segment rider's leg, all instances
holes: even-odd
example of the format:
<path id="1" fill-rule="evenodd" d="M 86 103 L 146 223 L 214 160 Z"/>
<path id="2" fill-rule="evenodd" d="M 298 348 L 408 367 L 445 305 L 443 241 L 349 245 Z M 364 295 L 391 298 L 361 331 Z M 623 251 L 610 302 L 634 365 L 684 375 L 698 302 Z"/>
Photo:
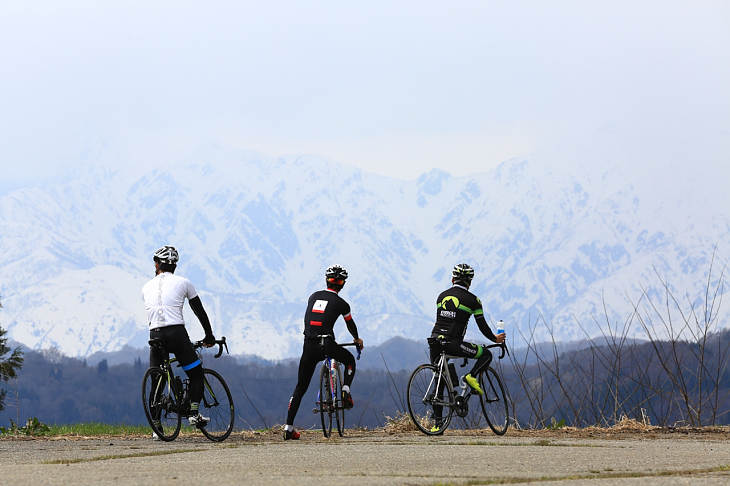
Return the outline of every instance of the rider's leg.
<path id="1" fill-rule="evenodd" d="M 355 358 L 348 350 L 341 346 L 335 345 L 331 345 L 329 351 L 329 355 L 336 360 L 345 366 L 345 371 L 343 379 L 343 385 L 348 387 L 352 384 L 354 376 L 356 372 L 356 362 Z"/>
<path id="2" fill-rule="evenodd" d="M 168 343 L 168 349 L 174 353 L 181 367 L 189 379 L 188 395 L 190 399 L 190 417 L 197 417 L 199 414 L 199 404 L 203 396 L 204 382 L 204 378 L 202 368 L 202 364 L 191 342 L 184 325 L 177 325 L 162 328 L 164 336 Z M 198 422 L 197 418 L 194 422 Z"/>
<path id="3" fill-rule="evenodd" d="M 298 381 L 290 401 L 287 415 L 286 426 L 293 428 L 293 422 L 301 402 L 303 396 L 308 388 L 315 370 L 318 363 L 324 359 L 323 352 L 319 350 L 317 341 L 305 341 L 303 347 L 303 352 L 300 360 L 298 374 Z"/>
<path id="4" fill-rule="evenodd" d="M 456 339 L 453 339 L 449 342 L 444 344 L 444 348 L 447 354 L 454 356 L 460 356 L 471 359 L 477 360 L 471 372 L 464 377 L 464 381 L 479 395 L 483 394 L 477 380 L 475 370 L 478 371 L 484 366 L 488 365 L 491 360 L 491 354 L 482 346 Z"/>
<path id="5" fill-rule="evenodd" d="M 354 407 L 354 402 L 350 393 L 350 386 L 352 383 L 356 370 L 355 357 L 347 350 L 344 347 L 331 343 L 328 349 L 328 353 L 330 357 L 343 364 L 345 368 L 342 390 L 342 398 L 344 406 L 348 409 Z"/>
<path id="6" fill-rule="evenodd" d="M 484 370 L 488 367 L 492 360 L 492 353 L 487 349 L 481 346 L 480 347 L 482 351 L 481 356 L 477 356 L 477 359 L 472 369 L 469 374 L 474 377 L 477 377 L 478 373 Z"/>

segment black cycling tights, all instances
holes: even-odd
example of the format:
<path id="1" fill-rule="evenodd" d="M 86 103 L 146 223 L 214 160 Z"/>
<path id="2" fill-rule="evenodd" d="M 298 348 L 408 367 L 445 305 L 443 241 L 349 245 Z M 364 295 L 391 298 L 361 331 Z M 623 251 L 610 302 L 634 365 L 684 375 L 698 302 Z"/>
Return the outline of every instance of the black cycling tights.
<path id="1" fill-rule="evenodd" d="M 171 326 L 153 329 L 150 332 L 150 339 L 157 338 L 165 339 L 165 347 L 168 352 L 172 352 L 176 357 L 178 361 L 185 371 L 190 381 L 188 391 L 191 402 L 199 403 L 203 397 L 204 383 L 202 366 L 190 341 L 188 334 L 184 325 Z M 150 367 L 163 365 L 165 357 L 158 347 L 150 346 Z M 193 366 L 186 370 L 184 369 L 188 366 Z"/>
<path id="2" fill-rule="evenodd" d="M 310 384 L 311 380 L 318 363 L 324 360 L 327 355 L 345 365 L 344 385 L 350 386 L 356 371 L 355 358 L 351 353 L 341 346 L 334 344 L 329 345 L 327 352 L 319 347 L 319 342 L 315 340 L 305 341 L 303 347 L 303 351 L 299 366 L 298 375 L 298 381 L 290 401 L 286 424 L 292 425 L 302 399 Z"/>
<path id="3" fill-rule="evenodd" d="M 478 358 L 476 357 L 479 352 L 479 345 L 463 341 L 464 340 L 452 338 L 444 342 L 442 347 L 436 339 L 429 339 L 430 355 L 432 364 L 436 365 L 442 350 L 452 356 L 458 356 L 476 360 L 470 373 L 472 377 L 476 377 L 479 372 L 487 368 L 492 360 L 492 355 L 490 351 L 482 346 L 482 354 Z"/>

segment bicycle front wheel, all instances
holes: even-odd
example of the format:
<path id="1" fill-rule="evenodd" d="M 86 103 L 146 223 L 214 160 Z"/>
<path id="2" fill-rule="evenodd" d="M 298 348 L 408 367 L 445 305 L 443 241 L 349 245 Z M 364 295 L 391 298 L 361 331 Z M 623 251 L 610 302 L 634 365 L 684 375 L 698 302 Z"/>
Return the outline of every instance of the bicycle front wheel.
<path id="1" fill-rule="evenodd" d="M 493 432 L 498 435 L 503 435 L 507 432 L 509 418 L 508 409 L 508 402 L 506 398 L 505 390 L 499 377 L 493 368 L 490 367 L 478 374 L 478 381 L 485 394 L 480 396 L 480 404 L 486 420 Z"/>
<path id="2" fill-rule="evenodd" d="M 178 436 L 181 426 L 180 404 L 167 379 L 166 373 L 160 368 L 149 368 L 144 376 L 142 386 L 142 401 L 147 419 L 155 434 L 163 441 L 172 441 Z"/>
<path id="3" fill-rule="evenodd" d="M 345 411 L 342 392 L 342 383 L 341 368 L 338 364 L 332 371 L 332 381 L 334 393 L 333 402 L 335 405 L 334 410 L 339 437 L 344 437 L 345 423 Z"/>
<path id="4" fill-rule="evenodd" d="M 214 441 L 223 441 L 229 436 L 233 429 L 234 421 L 234 406 L 232 396 L 227 385 L 221 376 L 215 371 L 208 369 L 204 369 L 204 393 L 201 401 L 199 410 L 202 415 L 211 419 L 206 426 L 200 429 L 207 438 Z"/>
<path id="5" fill-rule="evenodd" d="M 452 408 L 454 392 L 451 383 L 433 365 L 425 364 L 420 366 L 412 373 L 408 383 L 407 392 L 407 401 L 410 418 L 420 431 L 428 435 L 441 435 L 450 423 L 453 412 Z"/>
<path id="6" fill-rule="evenodd" d="M 334 404 L 332 398 L 333 398 L 329 368 L 324 364 L 321 368 L 320 379 L 320 411 L 323 434 L 328 439 L 331 435 Z"/>

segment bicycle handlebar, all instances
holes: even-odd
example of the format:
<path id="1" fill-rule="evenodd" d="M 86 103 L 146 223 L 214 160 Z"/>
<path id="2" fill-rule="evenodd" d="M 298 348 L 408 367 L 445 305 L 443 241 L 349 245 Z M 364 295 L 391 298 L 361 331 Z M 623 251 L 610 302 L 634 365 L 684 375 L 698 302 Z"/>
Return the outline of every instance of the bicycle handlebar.
<path id="1" fill-rule="evenodd" d="M 214 342 L 214 346 L 218 345 L 219 348 L 217 354 L 213 358 L 218 358 L 222 355 L 223 347 L 225 347 L 226 353 L 230 355 L 227 345 L 225 336 L 220 339 Z M 195 349 L 205 346 L 205 344 L 202 340 L 194 343 L 193 345 Z"/>
<path id="2" fill-rule="evenodd" d="M 357 360 L 359 360 L 361 355 L 362 348 L 355 343 L 347 343 L 343 344 L 335 343 L 343 347 L 352 346 L 356 347 L 357 351 Z"/>
<path id="3" fill-rule="evenodd" d="M 485 346 L 486 349 L 497 347 L 501 347 L 501 353 L 499 357 L 499 359 L 503 359 L 505 355 L 505 354 L 509 354 L 509 352 L 505 342 L 501 343 L 498 343 L 490 345 Z"/>

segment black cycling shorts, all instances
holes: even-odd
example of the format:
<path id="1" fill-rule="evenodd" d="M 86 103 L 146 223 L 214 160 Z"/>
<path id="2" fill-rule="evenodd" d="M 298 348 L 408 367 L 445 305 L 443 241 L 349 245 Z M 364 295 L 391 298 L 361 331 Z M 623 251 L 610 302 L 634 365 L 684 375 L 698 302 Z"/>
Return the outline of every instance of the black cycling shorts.
<path id="1" fill-rule="evenodd" d="M 150 329 L 150 339 L 157 338 L 162 338 L 165 342 L 165 347 L 168 352 L 168 356 L 164 356 L 161 350 L 155 346 L 150 346 L 150 366 L 160 366 L 169 355 L 169 351 L 174 354 L 184 371 L 187 371 L 200 365 L 201 363 L 190 341 L 190 338 L 184 325 L 175 325 L 165 327 Z"/>

